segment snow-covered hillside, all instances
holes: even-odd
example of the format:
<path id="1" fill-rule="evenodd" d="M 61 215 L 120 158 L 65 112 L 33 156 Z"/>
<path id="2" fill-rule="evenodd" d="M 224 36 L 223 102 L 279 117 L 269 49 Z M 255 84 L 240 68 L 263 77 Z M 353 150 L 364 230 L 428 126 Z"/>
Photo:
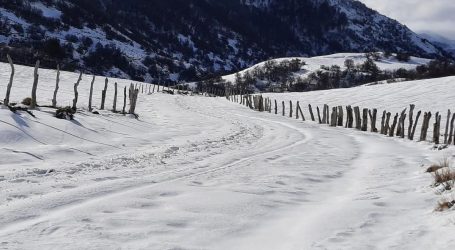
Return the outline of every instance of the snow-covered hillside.
<path id="1" fill-rule="evenodd" d="M 4 107 L 0 111 L 0 249 L 11 249 L 291 249 L 453 249 L 453 210 L 437 213 L 433 211 L 438 201 L 444 197 L 453 198 L 448 192 L 438 196 L 431 186 L 432 176 L 424 172 L 427 166 L 447 156 L 453 162 L 454 148 L 434 152 L 429 143 L 419 143 L 341 128 L 332 128 L 314 123 L 258 112 L 220 98 L 162 94 L 140 95 L 137 110 L 139 120 L 105 111 L 97 115 L 85 111 L 90 76 L 84 76 L 80 86 L 80 110 L 73 121 L 55 119 L 46 107 L 34 112 L 36 119 L 25 113 L 14 114 Z M 308 93 L 273 94 L 274 98 L 299 100 L 303 103 L 355 104 L 400 110 L 411 103 L 428 110 L 446 109 L 454 106 L 455 78 L 441 79 Z M 18 66 L 12 92 L 12 101 L 21 101 L 31 90 L 33 69 Z M 56 72 L 40 69 L 40 83 L 38 87 L 38 103 L 47 105 L 52 97 Z M 58 101 L 61 105 L 69 103 L 77 74 L 63 72 Z M 9 65 L 0 64 L 0 95 L 4 94 L 9 77 Z M 94 91 L 97 107 L 104 79 L 97 78 Z M 109 109 L 113 94 L 111 84 L 107 93 Z M 122 87 L 130 82 L 111 78 L 110 83 L 117 81 Z"/>
<path id="2" fill-rule="evenodd" d="M 299 72 L 294 73 L 295 77 L 300 77 L 304 78 L 316 71 L 321 69 L 321 66 L 330 66 L 334 65 L 339 66 L 343 71 L 345 68 L 345 60 L 351 59 L 356 65 L 364 63 L 367 59 L 366 53 L 339 53 L 336 54 L 321 56 L 307 58 L 303 57 L 281 58 L 269 60 L 278 63 L 284 60 L 289 60 L 298 59 L 306 63 Z M 408 62 L 403 62 L 399 61 L 393 56 L 389 58 L 382 58 L 374 63 L 382 70 L 397 70 L 401 68 L 409 70 L 414 69 L 418 66 L 426 64 L 430 62 L 430 59 L 411 57 Z M 237 73 L 243 76 L 246 72 L 250 72 L 258 68 L 263 68 L 268 61 L 265 61 Z M 235 74 L 231 74 L 223 77 L 227 81 L 233 83 L 235 82 Z"/>

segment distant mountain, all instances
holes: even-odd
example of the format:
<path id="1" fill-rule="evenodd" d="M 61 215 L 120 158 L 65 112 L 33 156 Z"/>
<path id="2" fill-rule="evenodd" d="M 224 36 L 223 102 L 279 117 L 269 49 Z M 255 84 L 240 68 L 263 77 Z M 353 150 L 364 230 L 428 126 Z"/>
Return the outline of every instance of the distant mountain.
<path id="1" fill-rule="evenodd" d="M 342 52 L 359 52 L 376 51 L 405 52 L 416 56 L 432 58 L 448 55 L 445 51 L 420 37 L 405 26 L 370 9 L 360 2 L 350 0 L 141 0 L 0 0 L 0 60 L 5 60 L 5 54 L 9 52 L 17 63 L 32 64 L 38 57 L 44 66 L 53 67 L 58 63 L 66 70 L 80 69 L 86 72 L 148 81 L 181 80 L 194 80 L 234 72 L 270 58 L 293 56 L 312 56 Z"/>
<path id="2" fill-rule="evenodd" d="M 418 35 L 426 39 L 435 45 L 440 47 L 447 51 L 448 52 L 455 58 L 455 41 L 437 34 L 426 32 L 427 33 L 422 33 Z"/>

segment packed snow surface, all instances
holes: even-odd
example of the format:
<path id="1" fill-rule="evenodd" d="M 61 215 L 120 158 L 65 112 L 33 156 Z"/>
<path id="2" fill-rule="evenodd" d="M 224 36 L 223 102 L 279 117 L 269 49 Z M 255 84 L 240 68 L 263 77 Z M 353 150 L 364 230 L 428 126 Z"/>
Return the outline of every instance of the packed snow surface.
<path id="1" fill-rule="evenodd" d="M 452 159 L 453 149 L 433 151 L 429 142 L 419 143 L 341 128 L 333 128 L 267 113 L 254 112 L 245 107 L 220 98 L 162 94 L 140 94 L 137 109 L 139 119 L 102 110 L 98 116 L 86 111 L 91 76 L 84 76 L 79 89 L 79 111 L 73 121 L 56 119 L 49 108 L 34 111 L 36 119 L 25 113 L 12 114 L 7 108 L 0 109 L 0 249 L 301 249 L 453 249 L 454 211 L 440 213 L 432 212 L 442 196 L 434 193 L 431 176 L 424 173 L 425 167 L 446 155 Z M 454 106 L 455 78 L 439 79 L 332 91 L 278 95 L 273 97 L 292 98 L 321 103 L 381 105 L 398 110 L 412 102 L 427 109 L 446 109 Z M 31 94 L 32 68 L 18 66 L 12 92 L 12 101 L 18 102 Z M 41 69 L 38 93 L 39 104 L 50 104 L 55 82 L 55 71 Z M 62 72 L 58 104 L 69 105 L 73 97 L 72 88 L 78 74 Z M 0 93 L 4 93 L 9 77 L 9 65 L 0 64 Z M 109 79 L 107 107 L 111 109 L 114 81 L 118 82 L 121 90 L 129 81 Z M 98 77 L 95 83 L 95 105 L 98 106 L 105 79 Z M 119 106 L 123 106 L 123 94 L 119 89 Z"/>

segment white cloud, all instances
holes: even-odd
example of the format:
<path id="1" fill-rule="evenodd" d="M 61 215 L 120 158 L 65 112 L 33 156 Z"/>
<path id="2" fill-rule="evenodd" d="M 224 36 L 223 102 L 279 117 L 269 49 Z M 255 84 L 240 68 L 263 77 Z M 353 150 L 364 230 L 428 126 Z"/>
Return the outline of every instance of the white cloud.
<path id="1" fill-rule="evenodd" d="M 433 32 L 450 38 L 455 39 L 455 0 L 360 0 L 361 2 L 387 16 L 395 19 L 406 25 L 416 32 Z"/>

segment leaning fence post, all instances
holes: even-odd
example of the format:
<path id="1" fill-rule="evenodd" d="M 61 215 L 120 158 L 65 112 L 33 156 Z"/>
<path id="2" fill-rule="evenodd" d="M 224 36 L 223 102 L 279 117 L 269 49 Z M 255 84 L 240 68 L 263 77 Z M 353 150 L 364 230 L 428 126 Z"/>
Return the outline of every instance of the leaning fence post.
<path id="1" fill-rule="evenodd" d="M 31 97 L 31 101 L 30 108 L 32 109 L 36 108 L 37 104 L 37 99 L 36 94 L 38 82 L 39 77 L 38 70 L 39 68 L 40 62 L 38 59 L 35 65 L 34 74 L 34 79 L 32 89 Z"/>
<path id="2" fill-rule="evenodd" d="M 426 141 L 427 137 L 428 128 L 429 126 L 429 122 L 431 118 L 432 115 L 431 112 L 425 112 L 424 117 L 423 126 L 422 124 L 421 132 L 420 141 Z"/>
<path id="3" fill-rule="evenodd" d="M 9 100 L 14 77 L 15 71 L 14 65 L 10 56 L 7 53 L 7 58 L 11 68 L 11 73 L 9 82 L 7 86 L 7 90 L 6 94 L 3 105 L 8 106 L 9 104 Z"/>
<path id="4" fill-rule="evenodd" d="M 391 127 L 389 131 L 389 136 L 392 137 L 394 136 L 395 129 L 397 124 L 399 114 L 397 112 L 396 115 L 395 114 L 394 119 Z"/>
<path id="5" fill-rule="evenodd" d="M 410 106 L 409 114 L 409 118 L 408 135 L 408 139 L 411 139 L 412 130 L 413 126 L 413 117 L 415 106 L 416 105 L 412 104 Z"/>
<path id="6" fill-rule="evenodd" d="M 93 88 L 95 80 L 95 75 L 93 75 L 93 76 L 90 87 L 89 98 L 89 102 L 88 106 L 90 113 L 92 110 L 92 104 Z"/>
<path id="7" fill-rule="evenodd" d="M 102 93 L 101 108 L 99 109 L 104 110 L 105 102 L 105 100 L 107 92 L 108 82 L 108 78 L 105 78 L 105 85 L 103 91 L 102 89 Z"/>
<path id="8" fill-rule="evenodd" d="M 414 123 L 412 130 L 411 135 L 409 139 L 412 140 L 414 140 L 414 137 L 416 129 L 419 119 L 421 115 L 421 111 L 418 111 L 415 122 Z"/>
<path id="9" fill-rule="evenodd" d="M 57 104 L 57 95 L 59 87 L 60 77 L 60 68 L 58 64 L 57 66 L 57 70 L 56 83 L 53 96 L 52 103 L 52 107 L 54 107 L 55 108 Z"/>
<path id="10" fill-rule="evenodd" d="M 311 118 L 312 121 L 315 121 L 315 117 L 313 113 L 313 110 L 311 104 L 308 105 L 308 106 Z"/>
<path id="11" fill-rule="evenodd" d="M 82 79 L 82 72 L 80 72 L 79 77 L 77 81 L 74 85 L 74 94 L 75 96 L 73 100 L 73 104 L 72 108 L 75 112 L 77 108 L 78 96 L 78 87 Z"/>

